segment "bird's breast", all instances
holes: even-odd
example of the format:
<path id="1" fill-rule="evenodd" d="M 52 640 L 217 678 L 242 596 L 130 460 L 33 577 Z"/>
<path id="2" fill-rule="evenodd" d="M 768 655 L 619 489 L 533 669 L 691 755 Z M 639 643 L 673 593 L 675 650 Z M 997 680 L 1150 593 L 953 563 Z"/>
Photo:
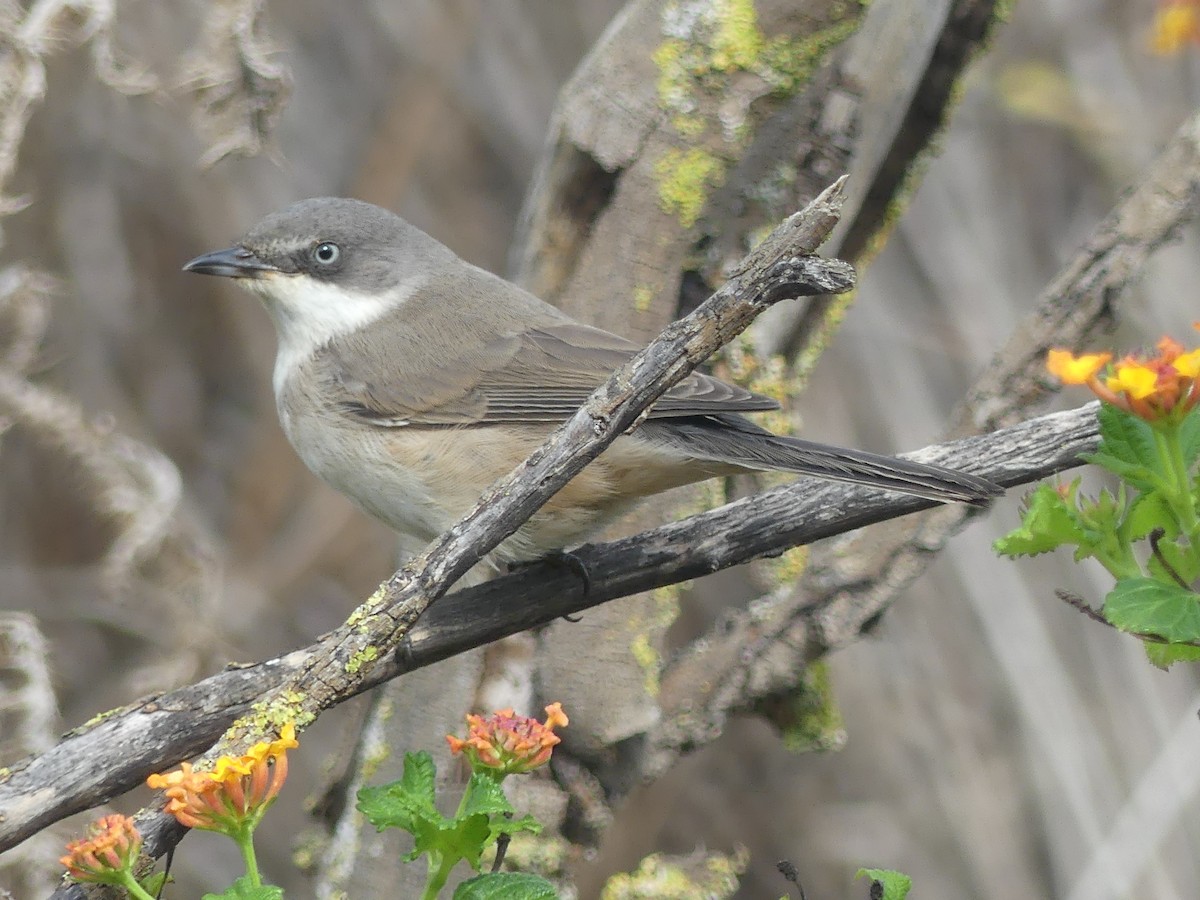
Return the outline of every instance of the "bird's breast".
<path id="1" fill-rule="evenodd" d="M 466 426 L 462 427 L 380 426 L 315 403 L 304 403 L 284 392 L 279 405 L 280 421 L 290 442 L 312 472 L 354 501 L 361 509 L 401 533 L 429 542 L 462 518 L 493 483 L 516 468 L 547 437 L 549 426 Z M 545 507 L 494 553 L 504 561 L 528 560 L 587 539 L 640 498 L 709 475 L 684 464 L 677 452 L 634 437 L 622 437 L 549 501 Z"/>

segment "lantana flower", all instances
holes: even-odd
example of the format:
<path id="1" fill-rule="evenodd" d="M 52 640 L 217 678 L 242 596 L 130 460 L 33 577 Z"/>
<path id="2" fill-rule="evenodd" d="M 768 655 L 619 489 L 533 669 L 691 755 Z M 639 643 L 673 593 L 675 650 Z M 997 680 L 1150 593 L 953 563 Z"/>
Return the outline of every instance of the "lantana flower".
<path id="1" fill-rule="evenodd" d="M 1110 365 L 1112 356 L 1108 353 L 1074 355 L 1067 350 L 1053 349 L 1048 353 L 1047 369 L 1065 384 L 1085 384 L 1103 401 L 1135 415 L 1152 424 L 1179 422 L 1200 400 L 1197 380 L 1200 376 L 1200 349 L 1185 352 L 1183 346 L 1169 337 L 1163 337 L 1156 346 L 1157 353 L 1153 355 L 1130 354 Z"/>
<path id="2" fill-rule="evenodd" d="M 211 771 L 198 771 L 185 761 L 178 770 L 149 776 L 146 784 L 153 789 L 163 789 L 168 801 L 164 809 L 186 827 L 221 832 L 233 836 L 256 824 L 277 796 L 287 776 L 287 750 L 298 747 L 293 725 L 284 725 L 279 740 L 255 743 L 242 757 L 225 756 L 219 757 Z"/>
<path id="3" fill-rule="evenodd" d="M 491 770 L 501 775 L 523 773 L 544 765 L 550 758 L 553 748 L 561 740 L 554 732 L 554 728 L 569 725 L 569 720 L 558 702 L 545 707 L 546 719 L 544 724 L 530 717 L 515 715 L 513 708 L 505 709 L 488 716 L 466 715 L 469 728 L 467 739 L 461 739 L 449 734 L 447 740 L 453 754 L 463 753 L 471 760 L 473 767 Z"/>
<path id="4" fill-rule="evenodd" d="M 67 844 L 67 855 L 61 857 L 60 861 L 74 881 L 125 885 L 132 876 L 132 870 L 141 847 L 142 839 L 131 818 L 117 813 L 103 817 L 90 825 L 86 837 Z"/>
<path id="5" fill-rule="evenodd" d="M 1151 49 L 1161 55 L 1169 55 L 1179 52 L 1186 43 L 1200 44 L 1200 0 L 1165 0 L 1156 14 L 1151 27 L 1150 38 Z"/>

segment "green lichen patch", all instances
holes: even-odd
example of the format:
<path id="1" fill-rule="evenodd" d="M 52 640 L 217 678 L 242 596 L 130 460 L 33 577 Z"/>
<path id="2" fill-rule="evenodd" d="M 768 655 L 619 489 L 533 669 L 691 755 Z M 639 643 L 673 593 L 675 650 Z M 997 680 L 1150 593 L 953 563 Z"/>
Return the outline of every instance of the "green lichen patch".
<path id="1" fill-rule="evenodd" d="M 229 733 L 246 733 L 254 735 L 263 735 L 271 732 L 278 733 L 283 726 L 290 723 L 300 729 L 314 721 L 317 716 L 303 707 L 307 697 L 302 691 L 286 691 L 268 701 L 259 701 L 252 706 L 250 713 L 236 720 L 230 728 Z"/>
<path id="2" fill-rule="evenodd" d="M 654 171 L 657 180 L 660 204 L 665 211 L 676 216 L 682 228 L 690 228 L 695 224 L 704 208 L 711 189 L 723 183 L 726 172 L 726 163 L 715 155 L 700 148 L 685 150 L 672 148 L 655 164 Z"/>
<path id="3" fill-rule="evenodd" d="M 833 49 L 856 30 L 861 18 L 858 3 L 848 3 L 835 21 L 799 39 L 786 34 L 768 37 L 762 30 L 754 0 L 676 0 L 665 5 L 662 15 L 662 41 L 651 54 L 658 73 L 656 88 L 659 105 L 674 132 L 691 148 L 670 150 L 654 167 L 662 209 L 676 216 L 684 229 L 698 222 L 712 189 L 724 183 L 727 169 L 755 132 L 752 105 L 761 97 L 785 98 L 798 92 Z"/>
<path id="4" fill-rule="evenodd" d="M 379 649 L 373 645 L 369 645 L 361 650 L 352 655 L 345 665 L 345 671 L 349 674 L 356 674 L 362 667 L 365 664 L 373 661 L 379 657 Z"/>
<path id="5" fill-rule="evenodd" d="M 784 743 L 788 750 L 795 753 L 841 749 L 847 739 L 844 722 L 834 696 L 828 665 L 823 660 L 810 665 L 805 671 L 799 684 L 790 693 L 776 696 L 760 703 L 759 711 L 781 729 Z"/>

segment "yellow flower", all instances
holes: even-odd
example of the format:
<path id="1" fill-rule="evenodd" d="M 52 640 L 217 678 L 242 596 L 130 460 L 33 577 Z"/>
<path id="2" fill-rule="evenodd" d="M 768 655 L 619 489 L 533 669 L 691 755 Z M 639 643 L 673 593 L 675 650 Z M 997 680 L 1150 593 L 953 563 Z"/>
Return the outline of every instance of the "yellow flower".
<path id="1" fill-rule="evenodd" d="M 211 771 L 196 771 L 187 761 L 176 771 L 152 775 L 146 780 L 149 787 L 164 790 L 167 801 L 164 809 L 186 827 L 232 834 L 249 825 L 254 826 L 276 798 L 287 776 L 286 750 L 298 747 L 294 727 L 290 723 L 282 729 L 280 738 L 274 741 L 256 743 L 243 757 L 223 756 L 217 759 Z"/>
<path id="2" fill-rule="evenodd" d="M 1131 354 L 1112 364 L 1102 384 L 1097 374 L 1111 361 L 1111 354 L 1105 353 L 1076 356 L 1065 350 L 1050 350 L 1047 360 L 1047 369 L 1066 384 L 1085 384 L 1103 401 L 1138 416 L 1151 423 L 1176 423 L 1200 402 L 1200 388 L 1196 385 L 1200 374 L 1200 349 L 1185 352 L 1181 344 L 1169 337 L 1163 337 L 1156 345 L 1156 354 Z"/>
<path id="3" fill-rule="evenodd" d="M 1177 53 L 1187 42 L 1200 43 L 1200 4 L 1195 0 L 1171 0 L 1162 6 L 1156 15 L 1151 27 L 1150 40 L 1151 49 L 1162 56 Z"/>
<path id="4" fill-rule="evenodd" d="M 1155 391 L 1158 380 L 1158 374 L 1154 369 L 1136 363 L 1118 364 L 1113 375 L 1106 379 L 1106 385 L 1112 392 L 1124 392 L 1136 400 L 1142 400 L 1152 395 Z"/>
<path id="5" fill-rule="evenodd" d="M 1101 383 L 1098 374 L 1113 359 L 1110 353 L 1093 353 L 1076 356 L 1067 350 L 1053 349 L 1046 357 L 1046 368 L 1065 384 L 1086 384 L 1101 400 L 1149 422 L 1178 422 L 1200 402 L 1200 348 L 1184 353 L 1183 344 L 1164 336 L 1156 345 L 1157 354 L 1130 354 L 1110 366 L 1108 374 Z"/>
<path id="6" fill-rule="evenodd" d="M 1200 377 L 1200 348 L 1187 353 L 1182 354 L 1173 361 L 1172 365 L 1181 376 L 1193 379 Z"/>
<path id="7" fill-rule="evenodd" d="M 1074 385 L 1086 384 L 1098 374 L 1112 359 L 1112 353 L 1083 354 L 1077 357 L 1067 350 L 1061 349 L 1050 349 L 1047 359 L 1047 370 L 1065 384 Z"/>
<path id="8" fill-rule="evenodd" d="M 61 864 L 66 867 L 71 878 L 79 882 L 118 884 L 123 883 L 122 873 L 130 872 L 137 858 L 141 845 L 141 837 L 133 823 L 132 819 L 123 815 L 113 814 L 101 818 L 89 827 L 87 837 L 67 844 L 67 854 L 60 859 Z"/>
<path id="9" fill-rule="evenodd" d="M 453 754 L 465 753 L 475 766 L 493 770 L 503 775 L 527 772 L 544 764 L 549 760 L 553 747 L 562 740 L 553 733 L 554 728 L 566 726 L 570 722 L 558 702 L 545 707 L 546 723 L 540 723 L 533 718 L 515 715 L 512 708 L 499 711 L 489 716 L 467 715 L 469 733 L 465 741 L 448 734 L 447 739 Z"/>

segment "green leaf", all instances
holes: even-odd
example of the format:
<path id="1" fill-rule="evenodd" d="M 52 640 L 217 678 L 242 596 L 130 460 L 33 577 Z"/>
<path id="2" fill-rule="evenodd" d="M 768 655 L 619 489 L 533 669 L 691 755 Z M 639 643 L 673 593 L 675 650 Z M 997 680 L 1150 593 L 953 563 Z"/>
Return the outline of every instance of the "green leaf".
<path id="1" fill-rule="evenodd" d="M 471 815 L 453 820 L 434 837 L 435 845 L 431 848 L 441 851 L 448 858 L 465 860 L 476 872 L 480 867 L 480 858 L 484 850 L 491 842 L 491 831 L 489 818 L 483 815 Z"/>
<path id="2" fill-rule="evenodd" d="M 415 821 L 412 828 L 406 829 L 412 834 L 414 841 L 414 849 L 401 858 L 405 861 L 413 861 L 424 853 L 441 852 L 447 848 L 453 842 L 452 837 L 447 837 L 447 832 L 452 832 L 456 826 L 452 820 L 436 819 L 428 816 Z"/>
<path id="3" fill-rule="evenodd" d="M 1116 497 L 1108 488 L 1101 489 L 1095 498 L 1082 497 L 1077 500 L 1077 522 L 1090 542 L 1099 546 L 1115 537 L 1119 522 L 1127 515 L 1127 492 L 1124 484 L 1119 484 Z M 1072 500 L 1076 499 L 1073 494 Z"/>
<path id="4" fill-rule="evenodd" d="M 416 834 L 431 827 L 440 827 L 445 820 L 437 810 L 434 801 L 435 765 L 429 753 L 423 751 L 406 754 L 401 779 L 386 785 L 375 787 L 365 787 L 359 790 L 357 808 L 380 831 L 389 828 L 400 828 Z"/>
<path id="5" fill-rule="evenodd" d="M 1147 561 L 1147 570 L 1160 582 L 1175 582 L 1175 575 L 1188 584 L 1194 584 L 1200 576 L 1200 559 L 1192 545 L 1185 543 L 1181 544 L 1164 538 L 1158 542 L 1158 550 L 1162 560 L 1152 554 Z"/>
<path id="6" fill-rule="evenodd" d="M 1191 410 L 1179 425 L 1179 439 L 1182 453 L 1186 467 L 1190 471 L 1200 456 L 1200 406 Z"/>
<path id="7" fill-rule="evenodd" d="M 1101 404 L 1098 415 L 1101 441 L 1096 453 L 1084 459 L 1108 469 L 1143 491 L 1154 488 L 1153 473 L 1161 472 L 1161 459 L 1152 429 L 1144 420 L 1108 404 Z"/>
<path id="8" fill-rule="evenodd" d="M 168 872 L 155 872 L 138 880 L 139 885 L 148 893 L 155 897 L 160 895 L 164 887 L 168 882 Z"/>
<path id="9" fill-rule="evenodd" d="M 513 812 L 514 810 L 507 798 L 499 781 L 489 775 L 474 771 L 468 783 L 461 808 L 461 815 L 481 814 L 490 816 Z"/>
<path id="10" fill-rule="evenodd" d="M 491 832 L 493 840 L 501 834 L 515 834 L 521 832 L 528 832 L 534 834 L 541 833 L 543 826 L 531 815 L 526 815 L 519 819 L 511 819 L 503 817 L 497 817 L 491 821 Z"/>
<path id="11" fill-rule="evenodd" d="M 868 877 L 873 882 L 881 884 L 883 889 L 882 900 L 904 900 L 913 885 L 910 877 L 900 872 L 892 870 L 859 868 L 854 878 Z"/>
<path id="12" fill-rule="evenodd" d="M 282 889 L 276 886 L 268 885 L 253 886 L 248 875 L 238 878 L 231 887 L 219 894 L 205 893 L 202 900 L 282 900 L 284 895 Z"/>
<path id="13" fill-rule="evenodd" d="M 1139 495 L 1131 505 L 1123 526 L 1128 540 L 1132 542 L 1146 537 L 1156 528 L 1160 527 L 1164 529 L 1166 540 L 1178 536 L 1179 530 L 1175 514 L 1165 496 L 1156 490 Z"/>
<path id="14" fill-rule="evenodd" d="M 1120 629 L 1134 633 L 1153 634 L 1173 642 L 1184 642 L 1200 640 L 1200 595 L 1173 584 L 1146 577 L 1121 579 L 1107 597 L 1103 611 L 1106 619 Z"/>
<path id="15" fill-rule="evenodd" d="M 477 876 L 461 883 L 456 889 L 453 895 L 453 900 L 555 900 L 558 896 L 556 888 L 551 882 L 534 875 L 523 873 L 489 873 Z"/>
<path id="16" fill-rule="evenodd" d="M 1139 464 L 1128 463 L 1114 456 L 1099 451 L 1092 454 L 1085 454 L 1080 457 L 1087 463 L 1099 466 L 1114 474 L 1138 490 L 1144 492 L 1154 490 L 1159 486 L 1155 478 L 1155 470 Z"/>
<path id="17" fill-rule="evenodd" d="M 995 542 L 993 546 L 997 553 L 1006 556 L 1035 555 L 1051 551 L 1065 544 L 1078 544 L 1087 542 L 1087 537 L 1079 521 L 1077 510 L 1055 487 L 1043 483 L 1026 498 L 1026 508 L 1021 526 Z"/>
<path id="18" fill-rule="evenodd" d="M 1184 644 L 1166 644 L 1154 642 L 1145 642 L 1143 645 L 1148 659 L 1150 663 L 1160 669 L 1167 670 L 1173 664 L 1177 662 L 1189 662 L 1200 661 L 1200 647 Z"/>

